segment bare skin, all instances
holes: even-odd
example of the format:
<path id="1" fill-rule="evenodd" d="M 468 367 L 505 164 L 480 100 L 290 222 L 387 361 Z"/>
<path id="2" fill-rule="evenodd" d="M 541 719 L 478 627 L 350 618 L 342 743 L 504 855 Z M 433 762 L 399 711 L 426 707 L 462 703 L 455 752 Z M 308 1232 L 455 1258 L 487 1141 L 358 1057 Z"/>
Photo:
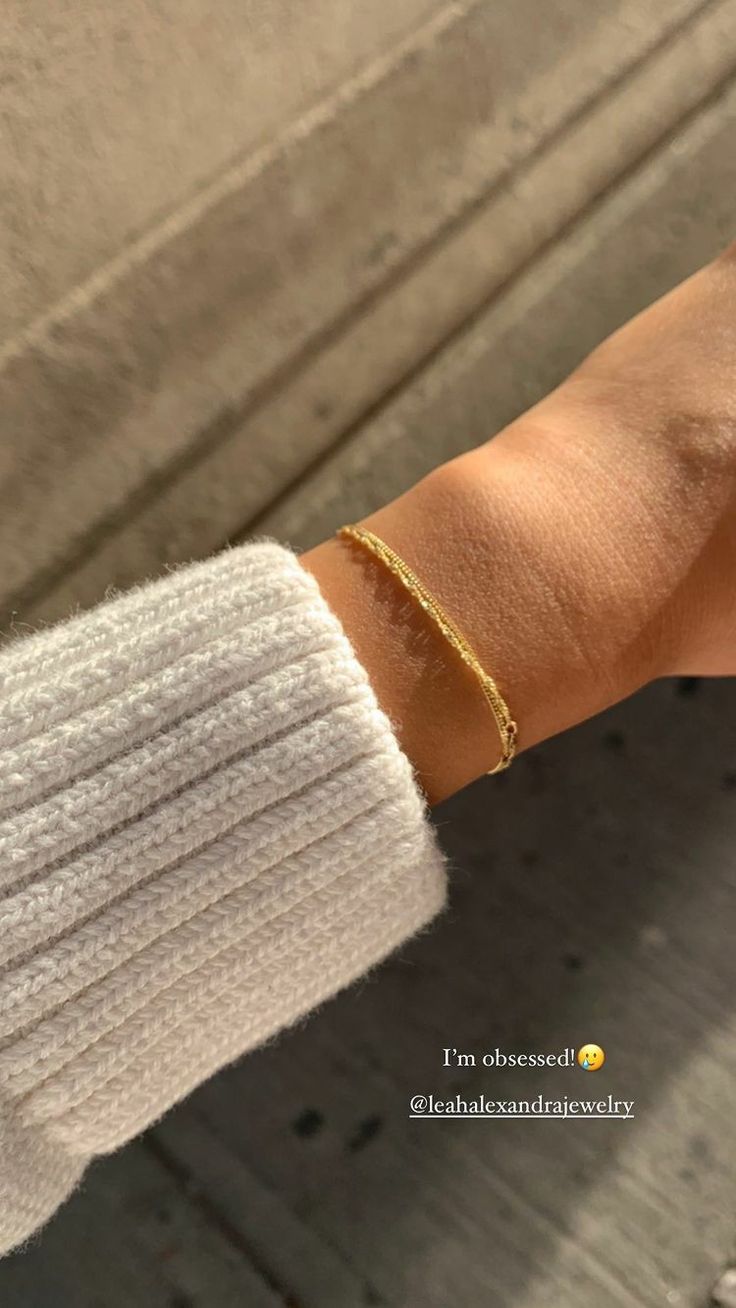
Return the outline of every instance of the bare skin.
<path id="1" fill-rule="evenodd" d="M 521 750 L 570 727 L 663 675 L 736 675 L 736 245 L 605 341 L 557 390 L 487 443 L 440 467 L 405 494 L 363 521 L 406 559 L 459 625 L 499 684 L 519 725 Z M 354 644 L 430 802 L 438 802 L 493 766 L 500 753 L 492 719 L 473 678 L 381 564 L 349 542 L 333 539 L 302 556 Z"/>

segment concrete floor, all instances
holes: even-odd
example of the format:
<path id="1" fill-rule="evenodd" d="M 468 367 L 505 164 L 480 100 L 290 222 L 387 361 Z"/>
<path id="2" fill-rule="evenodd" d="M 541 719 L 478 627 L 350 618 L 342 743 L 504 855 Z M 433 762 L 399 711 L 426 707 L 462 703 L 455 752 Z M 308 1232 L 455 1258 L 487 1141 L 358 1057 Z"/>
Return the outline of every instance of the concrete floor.
<path id="1" fill-rule="evenodd" d="M 258 530 L 305 546 L 395 493 L 436 462 L 488 436 L 556 383 L 598 340 L 736 236 L 736 0 L 628 0 L 445 4 L 227 3 L 205 22 L 199 0 L 145 7 L 125 0 L 113 12 L 10 4 L 13 77 L 0 86 L 0 108 L 11 128 L 0 224 L 5 299 L 0 507 L 2 627 L 50 620 L 134 580 Z M 92 1169 L 81 1191 L 33 1245 L 0 1266 L 0 1302 L 10 1308 L 262 1308 L 486 1308 L 631 1308 L 652 1305 L 704 1308 L 736 1253 L 736 1010 L 736 688 L 732 682 L 661 683 L 600 719 L 523 757 L 508 776 L 475 786 L 436 813 L 452 869 L 451 909 L 438 926 L 298 1029 L 212 1080 L 140 1140 Z M 406 1117 L 411 1093 L 579 1093 L 579 1069 L 535 1073 L 442 1068 L 441 1049 L 552 1049 L 590 1039 L 606 1047 L 605 1092 L 637 1101 L 634 1122 L 415 1122 Z"/>

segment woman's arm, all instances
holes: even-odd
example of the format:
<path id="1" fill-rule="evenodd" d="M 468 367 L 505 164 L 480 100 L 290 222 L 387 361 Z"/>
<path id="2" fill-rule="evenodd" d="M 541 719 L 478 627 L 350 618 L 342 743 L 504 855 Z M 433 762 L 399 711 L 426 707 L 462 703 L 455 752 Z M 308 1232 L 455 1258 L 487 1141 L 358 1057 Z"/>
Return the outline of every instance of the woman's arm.
<path id="1" fill-rule="evenodd" d="M 294 1020 L 371 966 L 431 918 L 444 901 L 443 865 L 409 762 L 429 798 L 438 800 L 497 763 L 496 727 L 475 683 L 376 560 L 335 539 L 301 560 L 272 543 L 251 544 L 165 577 L 63 625 L 8 645 L 0 659 L 0 1252 L 37 1229 L 75 1185 L 89 1159 L 128 1140 L 213 1071 Z M 736 263 L 724 257 L 609 340 L 559 390 L 489 443 L 440 469 L 366 521 L 402 554 L 465 632 L 506 696 L 525 749 L 667 672 L 736 672 L 734 590 L 736 571 Z"/>
<path id="2" fill-rule="evenodd" d="M 735 246 L 606 341 L 560 388 L 487 444 L 441 467 L 365 523 L 400 553 L 457 622 L 499 684 L 519 725 L 521 750 L 596 713 L 656 677 L 674 674 L 730 674 L 736 672 L 736 257 Z M 435 803 L 490 768 L 498 758 L 498 737 L 476 681 L 378 561 L 337 538 L 302 556 L 348 633 L 430 801 Z"/>

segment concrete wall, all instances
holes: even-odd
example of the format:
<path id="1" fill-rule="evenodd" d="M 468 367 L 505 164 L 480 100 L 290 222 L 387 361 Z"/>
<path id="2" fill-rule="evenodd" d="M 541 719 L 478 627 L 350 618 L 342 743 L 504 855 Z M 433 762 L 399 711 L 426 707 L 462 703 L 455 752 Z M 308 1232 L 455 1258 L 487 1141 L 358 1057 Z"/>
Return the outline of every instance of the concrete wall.
<path id="1" fill-rule="evenodd" d="M 1 61 L 0 304 L 0 602 L 2 627 L 52 619 L 106 592 L 259 529 L 305 546 L 400 490 L 438 461 L 486 437 L 555 384 L 605 334 L 736 236 L 736 0 L 462 0 L 437 6 L 410 0 L 224 0 L 120 0 L 115 5 L 9 0 Z M 213 1080 L 137 1143 L 94 1168 L 84 1188 L 32 1248 L 0 1265 L 0 1301 L 7 1308 L 80 1308 L 552 1308 L 704 1308 L 734 1251 L 736 737 L 733 683 L 663 683 L 605 716 L 521 758 L 509 773 L 461 794 L 437 815 L 452 872 L 451 909 L 436 929 L 284 1039 Z M 609 1051 L 607 1087 L 638 1101 L 635 1122 L 409 1123 L 407 1097 L 422 1090 L 520 1094 L 519 1081 L 439 1069 L 442 1046 L 544 1049 L 594 1037 Z"/>

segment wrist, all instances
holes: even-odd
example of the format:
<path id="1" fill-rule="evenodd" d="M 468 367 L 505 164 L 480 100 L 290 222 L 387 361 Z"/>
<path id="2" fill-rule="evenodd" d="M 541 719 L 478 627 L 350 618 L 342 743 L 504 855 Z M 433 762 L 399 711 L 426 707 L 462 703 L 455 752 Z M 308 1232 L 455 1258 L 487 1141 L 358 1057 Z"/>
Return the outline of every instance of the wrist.
<path id="1" fill-rule="evenodd" d="M 519 749 L 525 748 L 576 723 L 635 688 L 620 686 L 609 666 L 601 666 L 586 643 L 584 612 L 574 594 L 576 563 L 563 548 L 562 525 L 553 497 L 539 493 L 522 441 L 498 441 L 440 467 L 398 499 L 364 520 L 364 524 L 392 546 L 433 594 L 473 646 L 484 668 L 494 677 L 519 726 Z M 495 766 L 501 750 L 494 719 L 472 674 L 380 562 L 344 540 L 334 539 L 303 556 L 303 564 L 314 573 L 330 606 L 340 618 L 429 800 L 434 803 Z"/>
<path id="2" fill-rule="evenodd" d="M 378 701 L 392 723 L 402 749 L 412 763 L 418 781 L 430 803 L 437 803 L 494 765 L 499 748 L 495 725 L 490 709 L 485 708 L 477 682 L 423 612 L 415 598 L 407 593 L 381 561 L 348 539 L 335 537 L 303 555 L 300 562 L 314 574 L 325 599 L 339 619 L 369 679 Z M 416 571 L 441 602 L 448 603 L 447 588 L 438 584 L 429 563 L 433 539 L 430 523 L 431 506 L 435 507 L 440 478 L 433 473 L 404 496 L 362 522 L 395 547 Z M 461 618 L 453 604 L 453 617 Z"/>

